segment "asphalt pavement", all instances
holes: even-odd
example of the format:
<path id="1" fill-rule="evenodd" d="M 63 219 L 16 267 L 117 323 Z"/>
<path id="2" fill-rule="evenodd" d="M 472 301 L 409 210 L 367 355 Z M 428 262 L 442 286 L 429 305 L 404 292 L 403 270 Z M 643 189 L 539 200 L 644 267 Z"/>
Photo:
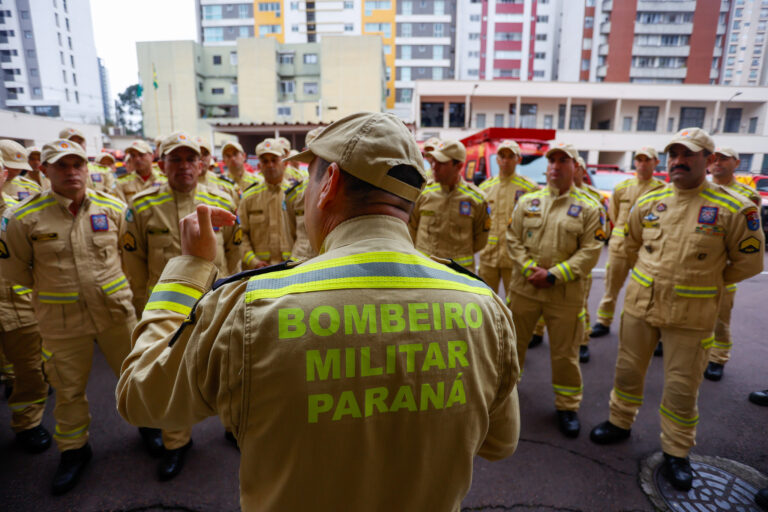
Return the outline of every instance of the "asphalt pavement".
<path id="1" fill-rule="evenodd" d="M 645 400 L 628 441 L 613 447 L 594 446 L 587 437 L 591 427 L 606 419 L 618 341 L 618 318 L 609 336 L 591 341 L 591 362 L 582 365 L 585 391 L 580 413 L 582 431 L 578 439 L 566 439 L 557 431 L 547 342 L 528 352 L 524 379 L 520 385 L 522 432 L 517 452 L 505 460 L 493 463 L 477 458 L 474 467 L 473 485 L 463 504 L 463 510 L 502 511 L 650 511 L 655 510 L 638 485 L 640 460 L 660 449 L 658 408 L 663 384 L 662 359 L 655 357 L 647 374 Z M 26 455 L 15 445 L 7 405 L 0 402 L 0 509 L 5 512 L 22 511 L 239 511 L 238 486 L 238 453 L 224 438 L 224 430 L 217 418 L 209 419 L 193 427 L 194 448 L 189 452 L 184 472 L 171 482 L 159 482 L 155 476 L 157 462 L 144 451 L 136 429 L 122 421 L 114 407 L 115 379 L 101 354 L 97 352 L 87 392 L 92 413 L 90 441 L 95 455 L 78 487 L 62 497 L 50 496 L 50 482 L 60 456 L 54 446 L 41 455 Z M 731 328 L 734 342 L 733 354 L 721 382 L 702 381 L 699 401 L 700 417 L 695 454 L 726 457 L 768 474 L 768 409 L 748 403 L 747 396 L 751 391 L 768 388 L 768 274 L 764 273 L 739 285 Z M 589 311 L 594 315 L 603 290 L 606 252 L 594 272 Z M 49 400 L 43 424 L 53 432 L 53 400 Z"/>

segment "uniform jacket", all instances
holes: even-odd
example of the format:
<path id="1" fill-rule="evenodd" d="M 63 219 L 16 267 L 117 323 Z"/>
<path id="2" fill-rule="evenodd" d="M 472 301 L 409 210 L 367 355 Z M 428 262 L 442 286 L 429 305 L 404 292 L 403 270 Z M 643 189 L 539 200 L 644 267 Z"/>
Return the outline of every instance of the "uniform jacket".
<path id="1" fill-rule="evenodd" d="M 743 184 L 733 179 L 730 184 L 723 186 L 729 189 L 736 193 L 741 195 L 753 202 L 758 208 L 762 205 L 762 198 L 759 192 L 753 188 Z"/>
<path id="2" fill-rule="evenodd" d="M 209 170 L 200 174 L 198 181 L 209 188 L 217 189 L 229 196 L 235 206 L 239 203 L 240 196 L 236 184 L 228 178 L 223 177 Z"/>
<path id="3" fill-rule="evenodd" d="M 665 183 L 655 178 L 645 181 L 638 180 L 637 178 L 631 178 L 618 184 L 614 190 L 609 203 L 608 215 L 614 226 L 609 243 L 609 249 L 612 256 L 625 257 L 625 240 L 626 234 L 624 229 L 630 210 L 640 196 L 652 191 L 665 187 Z"/>
<path id="4" fill-rule="evenodd" d="M 92 189 L 114 195 L 118 195 L 117 186 L 117 179 L 110 168 L 97 164 L 88 162 L 89 177 L 88 178 L 87 187 Z"/>
<path id="5" fill-rule="evenodd" d="M 70 200 L 50 190 L 31 197 L 6 214 L 5 229 L 1 236 L 8 249 L 9 257 L 0 260 L 0 270 L 2 277 L 24 287 L 33 289 L 32 299 L 39 325 L 40 332 L 44 339 L 59 339 L 98 333 L 125 322 L 133 321 L 132 293 L 121 267 L 118 237 L 125 215 L 125 205 L 116 198 L 102 192 L 87 190 L 86 198 L 74 217 L 69 209 Z"/>
<path id="6" fill-rule="evenodd" d="M 195 190 L 187 194 L 174 192 L 167 183 L 156 189 L 146 190 L 135 195 L 131 204 L 121 236 L 124 266 L 134 294 L 134 302 L 137 312 L 141 313 L 147 298 L 159 278 L 166 263 L 172 258 L 181 254 L 179 221 L 188 214 L 193 213 L 198 204 L 205 204 L 225 209 L 234 213 L 235 208 L 228 196 L 216 189 L 209 189 L 199 183 Z M 240 247 L 242 235 L 238 224 L 234 226 L 222 227 L 216 232 L 218 247 L 216 264 L 222 277 L 239 271 Z"/>
<path id="7" fill-rule="evenodd" d="M 167 178 L 160 170 L 153 167 L 149 178 L 145 181 L 135 172 L 131 172 L 117 179 L 117 184 L 118 196 L 127 203 L 129 204 L 134 195 L 150 188 L 158 188 L 167 183 Z"/>
<path id="8" fill-rule="evenodd" d="M 317 255 L 317 252 L 312 248 L 307 236 L 306 228 L 304 220 L 304 196 L 307 184 L 307 181 L 301 181 L 286 191 L 286 197 L 285 201 L 290 235 L 294 242 L 291 251 L 291 259 L 298 261 L 306 260 Z"/>
<path id="9" fill-rule="evenodd" d="M 623 310 L 634 316 L 646 319 L 651 325 L 697 329 L 712 331 L 716 322 L 720 297 L 725 285 L 735 283 L 759 273 L 763 267 L 764 238 L 757 208 L 742 197 L 705 180 L 698 188 L 682 191 L 671 184 L 640 197 L 629 215 L 626 242 L 627 256 L 634 264 L 626 291 Z"/>
<path id="10" fill-rule="evenodd" d="M 491 221 L 491 227 L 486 247 L 480 252 L 479 257 L 480 264 L 500 268 L 510 268 L 514 265 L 507 253 L 504 241 L 507 227 L 518 199 L 524 194 L 538 189 L 537 184 L 523 176 L 515 174 L 503 180 L 500 175 L 481 183 L 480 188 L 484 193 L 490 209 Z"/>
<path id="11" fill-rule="evenodd" d="M 460 179 L 456 187 L 450 190 L 435 182 L 428 184 L 415 203 L 409 224 L 412 237 L 416 248 L 428 255 L 442 258 L 451 259 L 474 272 L 474 254 L 484 248 L 487 242 L 491 226 L 491 220 L 488 205 L 482 192 L 472 184 L 467 183 Z"/>
<path id="12" fill-rule="evenodd" d="M 550 187 L 524 195 L 519 199 L 506 233 L 506 244 L 509 255 L 515 265 L 512 274 L 512 291 L 524 296 L 554 303 L 581 305 L 585 294 L 584 281 L 598 261 L 605 235 L 601 222 L 601 206 L 574 186 L 561 195 Z M 534 266 L 544 267 L 556 277 L 555 285 L 545 289 L 538 289 L 526 281 Z"/>
<path id="13" fill-rule="evenodd" d="M 291 182 L 284 178 L 280 185 L 272 185 L 265 182 L 252 185 L 246 189 L 242 196 L 238 210 L 242 225 L 243 233 L 243 262 L 244 268 L 253 268 L 258 260 L 275 264 L 290 258 L 293 242 L 288 225 L 285 200 L 285 191 L 291 187 Z"/>
<path id="14" fill-rule="evenodd" d="M 233 182 L 234 182 L 237 188 L 239 196 L 241 196 L 247 188 L 254 184 L 259 183 L 264 183 L 264 179 L 261 174 L 253 173 L 244 170 L 242 174 L 239 178 L 234 176 L 228 171 L 226 177 Z"/>
<path id="15" fill-rule="evenodd" d="M 5 183 L 2 189 L 2 192 L 16 201 L 23 201 L 32 196 L 41 192 L 42 192 L 42 187 L 35 182 L 25 177 L 19 175 Z"/>
<path id="16" fill-rule="evenodd" d="M 518 401 L 515 386 L 519 374 L 512 317 L 502 301 L 480 281 L 428 259 L 413 248 L 405 222 L 386 216 L 363 216 L 341 223 L 327 236 L 321 255 L 291 269 L 256 273 L 215 289 L 200 300 L 184 329 L 176 329 L 213 280 L 213 266 L 198 258 L 183 256 L 169 262 L 158 285 L 176 290 L 176 299 L 187 306 L 177 311 L 164 308 L 157 288 L 134 335 L 134 349 L 125 362 L 117 390 L 118 411 L 132 424 L 179 429 L 216 414 L 235 433 L 241 450 L 240 487 L 242 510 L 339 510 L 456 511 L 469 489 L 474 455 L 494 460 L 510 455 L 515 449 L 519 433 Z"/>
<path id="17" fill-rule="evenodd" d="M 0 278 L 0 332 L 10 331 L 35 324 L 36 320 L 31 302 L 31 289 L 20 285 L 15 285 L 10 281 Z M 19 202 L 4 194 L 0 194 L 0 216 L 4 215 L 7 209 L 17 206 Z M 8 255 L 8 248 L 0 233 L 0 258 L 4 258 L 4 255 Z"/>

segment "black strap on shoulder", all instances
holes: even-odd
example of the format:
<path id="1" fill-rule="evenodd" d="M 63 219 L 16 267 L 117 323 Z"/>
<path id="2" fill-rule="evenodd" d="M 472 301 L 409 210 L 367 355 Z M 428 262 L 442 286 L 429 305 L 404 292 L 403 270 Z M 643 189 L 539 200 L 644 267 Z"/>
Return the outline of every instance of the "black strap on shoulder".
<path id="1" fill-rule="evenodd" d="M 285 196 L 287 196 L 303 182 L 300 180 L 298 181 L 297 181 L 290 187 L 284 192 Z"/>
<path id="2" fill-rule="evenodd" d="M 467 269 L 456 262 L 454 260 L 450 259 L 446 265 L 453 270 L 458 272 L 464 275 L 468 276 L 486 284 L 484 280 L 480 277 Z"/>
<path id="3" fill-rule="evenodd" d="M 217 175 L 218 177 L 219 178 L 233 185 L 236 185 L 235 181 L 230 178 L 227 176 L 221 175 Z"/>
<path id="4" fill-rule="evenodd" d="M 244 189 L 243 193 L 247 190 L 255 186 L 262 185 L 263 183 L 264 182 L 256 181 Z"/>
<path id="5" fill-rule="evenodd" d="M 224 285 L 235 282 L 255 276 L 288 269 L 296 263 L 292 260 L 288 260 L 278 264 L 251 270 L 241 272 L 228 277 L 217 280 L 212 286 L 212 290 L 215 290 Z"/>

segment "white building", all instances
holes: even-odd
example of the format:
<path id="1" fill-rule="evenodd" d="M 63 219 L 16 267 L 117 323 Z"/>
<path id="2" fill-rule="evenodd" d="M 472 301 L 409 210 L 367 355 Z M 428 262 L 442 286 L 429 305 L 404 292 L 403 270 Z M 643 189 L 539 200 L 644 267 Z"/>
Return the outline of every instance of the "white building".
<path id="1" fill-rule="evenodd" d="M 727 38 L 725 44 L 726 49 L 723 53 L 721 83 L 728 85 L 768 85 L 768 66 L 765 62 L 768 26 L 768 0 L 752 1 L 736 0 L 729 17 Z"/>
<path id="2" fill-rule="evenodd" d="M 443 139 L 460 139 L 487 127 L 544 128 L 557 130 L 556 139 L 572 143 L 584 153 L 588 164 L 611 164 L 630 169 L 634 151 L 640 146 L 651 145 L 661 152 L 675 131 L 687 127 L 700 127 L 710 132 L 718 145 L 733 147 L 741 156 L 741 170 L 756 172 L 768 169 L 768 88 L 701 85 L 696 84 L 684 85 L 578 82 L 520 82 L 510 89 L 508 81 L 420 81 L 415 84 L 410 121 L 414 122 L 417 140 L 424 140 L 433 136 Z M 739 109 L 739 118 L 725 133 L 722 127 L 731 109 Z M 511 112 L 523 112 L 519 117 Z"/>
<path id="3" fill-rule="evenodd" d="M 3 2 L 0 11 L 0 61 L 3 73 L 3 85 L 0 89 L 0 108 L 61 118 L 75 122 L 94 124 L 102 124 L 104 120 L 101 83 L 93 34 L 90 4 L 86 1 L 51 0 L 22 0 L 15 2 Z"/>

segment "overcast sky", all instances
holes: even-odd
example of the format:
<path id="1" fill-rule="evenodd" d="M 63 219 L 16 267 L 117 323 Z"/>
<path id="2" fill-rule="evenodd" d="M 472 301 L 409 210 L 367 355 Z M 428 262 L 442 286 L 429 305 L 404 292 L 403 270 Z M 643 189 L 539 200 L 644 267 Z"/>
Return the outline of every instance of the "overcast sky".
<path id="1" fill-rule="evenodd" d="M 138 71 L 136 51 L 136 43 L 140 41 L 183 40 L 196 40 L 194 0 L 132 0 L 128 2 L 121 0 L 91 0 L 91 6 L 97 55 L 103 60 L 109 74 L 110 90 L 113 100 L 128 87 L 138 82 Z"/>

